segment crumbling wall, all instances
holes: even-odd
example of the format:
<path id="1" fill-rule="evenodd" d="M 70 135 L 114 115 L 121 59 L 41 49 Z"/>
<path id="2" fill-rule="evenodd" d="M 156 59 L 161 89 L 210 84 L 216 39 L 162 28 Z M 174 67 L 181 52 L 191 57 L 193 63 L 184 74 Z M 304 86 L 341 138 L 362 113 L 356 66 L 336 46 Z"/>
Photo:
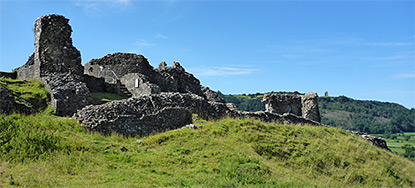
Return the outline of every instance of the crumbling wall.
<path id="1" fill-rule="evenodd" d="M 154 70 L 164 77 L 164 79 L 172 79 L 174 84 L 174 86 L 169 88 L 169 91 L 174 89 L 171 88 L 177 88 L 177 91 L 181 93 L 192 93 L 203 97 L 206 98 L 202 90 L 202 86 L 200 85 L 200 81 L 191 74 L 185 71 L 185 69 L 181 66 L 179 62 L 173 62 L 173 66 L 171 67 L 166 66 L 165 62 L 163 62 L 158 66 L 160 67 Z"/>
<path id="2" fill-rule="evenodd" d="M 368 142 L 372 143 L 375 146 L 379 148 L 384 149 L 388 151 L 392 151 L 388 148 L 387 143 L 384 138 L 381 137 L 371 136 L 365 133 L 354 131 L 352 131 L 346 130 L 352 134 L 361 138 Z"/>
<path id="3" fill-rule="evenodd" d="M 97 59 L 93 59 L 86 63 L 84 67 L 84 74 L 90 75 L 99 78 L 105 78 L 105 81 L 111 83 L 116 83 L 116 79 L 121 79 L 125 75 L 131 73 L 139 73 L 147 77 L 151 77 L 154 73 L 153 67 L 149 63 L 147 59 L 143 56 L 129 53 L 115 53 L 113 54 L 109 54 L 101 58 Z"/>
<path id="4" fill-rule="evenodd" d="M 35 35 L 35 51 L 24 66 L 16 70 L 19 79 L 27 80 L 34 78 L 42 81 L 51 94 L 51 102 L 56 114 L 59 115 L 70 116 L 83 107 L 91 103 L 92 99 L 89 93 L 89 90 L 83 80 L 83 67 L 81 64 L 81 58 L 80 53 L 72 44 L 71 33 L 73 28 L 68 24 L 69 19 L 59 15 L 52 14 L 40 17 L 36 20 L 34 29 Z"/>
<path id="5" fill-rule="evenodd" d="M 265 105 L 266 111 L 272 113 L 282 114 L 286 113 L 290 113 L 294 114 L 298 116 L 302 116 L 302 112 L 301 95 L 293 94 L 265 94 L 262 101 Z"/>
<path id="6" fill-rule="evenodd" d="M 131 73 L 124 75 L 121 79 L 121 83 L 123 83 L 132 94 L 134 96 L 146 95 L 155 94 L 161 93 L 162 91 L 159 85 L 152 83 L 149 78 L 142 74 L 138 73 Z"/>
<path id="7" fill-rule="evenodd" d="M 321 121 L 320 115 L 318 107 L 318 96 L 316 92 L 311 92 L 304 95 L 294 94 L 268 94 L 264 95 L 262 102 L 265 104 L 266 112 L 281 114 L 289 113 L 318 122 L 322 122 Z"/>
<path id="8" fill-rule="evenodd" d="M 318 97 L 317 93 L 313 92 L 309 92 L 302 96 L 301 95 L 301 99 L 302 109 L 301 107 L 302 113 L 302 117 L 305 118 L 313 120 L 319 122 L 321 122 L 321 118 L 318 106 Z"/>
<path id="9" fill-rule="evenodd" d="M 21 79 L 22 80 L 29 80 L 36 77 L 33 76 L 35 75 L 35 71 L 40 71 L 38 66 L 35 69 L 34 60 L 35 53 L 33 53 L 28 59 L 25 65 L 16 69 L 17 74 L 17 78 Z M 39 75 L 39 73 L 36 74 Z"/>
<path id="10" fill-rule="evenodd" d="M 108 54 L 102 58 L 90 60 L 85 66 L 84 74 L 98 78 L 104 78 L 106 83 L 114 83 L 118 80 L 126 87 L 133 97 L 144 95 L 159 94 L 162 92 L 169 92 L 192 93 L 212 101 L 221 102 L 225 101 L 213 91 L 206 87 L 202 87 L 199 80 L 189 73 L 177 62 L 173 62 L 173 64 L 170 68 L 165 62 L 161 63 L 158 68 L 154 69 L 144 56 L 140 55 L 125 53 L 116 53 L 114 54 Z"/>
<path id="11" fill-rule="evenodd" d="M 225 117 L 230 117 L 241 118 L 241 117 L 258 119 L 267 122 L 272 122 L 319 125 L 320 123 L 291 114 L 286 114 L 282 115 L 266 112 L 240 112 L 224 103 L 209 101 L 200 96 L 189 93 L 175 93 L 169 92 L 167 93 L 145 95 L 123 100 L 113 101 L 102 105 L 88 106 L 77 112 L 76 116 L 81 125 L 91 130 L 101 132 L 105 134 L 109 134 L 113 132 L 125 135 L 142 135 L 165 130 L 170 129 L 178 128 L 191 123 L 191 119 L 188 118 L 190 114 L 197 114 L 204 119 L 219 119 Z"/>
<path id="12" fill-rule="evenodd" d="M 111 83 L 109 84 L 117 83 L 117 79 L 124 85 L 133 96 L 137 96 L 160 93 L 160 92 L 177 91 L 171 78 L 165 78 L 158 74 L 149 63 L 145 57 L 141 55 L 126 53 L 116 53 L 114 54 L 109 54 L 101 58 L 92 60 L 85 64 L 84 74 L 85 74 L 99 78 L 104 78 L 106 83 Z"/>

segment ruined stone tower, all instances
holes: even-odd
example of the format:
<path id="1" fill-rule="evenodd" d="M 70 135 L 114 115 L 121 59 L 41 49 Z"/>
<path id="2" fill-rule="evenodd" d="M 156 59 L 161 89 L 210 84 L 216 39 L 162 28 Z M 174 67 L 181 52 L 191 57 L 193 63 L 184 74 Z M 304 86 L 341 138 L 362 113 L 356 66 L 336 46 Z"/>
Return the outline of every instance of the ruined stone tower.
<path id="1" fill-rule="evenodd" d="M 25 65 L 17 70 L 18 79 L 28 80 L 34 78 L 42 81 L 51 94 L 51 102 L 56 114 L 61 115 L 71 115 L 81 108 L 89 104 L 92 100 L 88 89 L 83 81 L 83 67 L 81 63 L 81 59 L 80 52 L 73 46 L 71 37 L 72 27 L 68 24 L 69 20 L 63 16 L 54 14 L 42 16 L 36 20 L 34 29 L 35 39 L 35 50 L 33 54 Z"/>

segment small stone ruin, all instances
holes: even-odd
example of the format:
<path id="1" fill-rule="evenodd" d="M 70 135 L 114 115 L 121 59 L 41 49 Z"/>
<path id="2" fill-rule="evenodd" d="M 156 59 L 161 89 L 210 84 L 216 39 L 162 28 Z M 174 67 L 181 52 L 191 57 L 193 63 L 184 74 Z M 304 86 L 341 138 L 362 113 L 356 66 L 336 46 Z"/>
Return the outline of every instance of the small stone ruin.
<path id="1" fill-rule="evenodd" d="M 294 94 L 265 94 L 262 101 L 265 104 L 266 112 L 281 114 L 290 113 L 308 119 L 318 122 L 321 122 L 320 115 L 318 107 L 318 96 L 316 92 L 311 92 L 304 95 Z"/>
<path id="2" fill-rule="evenodd" d="M 347 131 L 354 135 L 359 137 L 379 148 L 384 149 L 388 151 L 392 151 L 387 147 L 387 144 L 384 138 L 381 137 L 371 136 L 365 133 L 354 131 Z"/>

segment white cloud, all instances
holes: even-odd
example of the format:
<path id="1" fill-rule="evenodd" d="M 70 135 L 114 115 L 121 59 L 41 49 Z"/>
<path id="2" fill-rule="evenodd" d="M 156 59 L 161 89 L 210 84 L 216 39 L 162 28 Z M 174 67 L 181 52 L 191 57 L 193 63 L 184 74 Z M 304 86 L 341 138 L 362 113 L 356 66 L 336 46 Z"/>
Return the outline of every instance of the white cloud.
<path id="1" fill-rule="evenodd" d="M 219 77 L 236 76 L 249 75 L 258 72 L 258 69 L 250 68 L 250 66 L 239 67 L 233 66 L 234 67 L 228 66 L 224 66 L 226 67 L 213 67 L 193 68 L 189 68 L 189 71 L 198 76 L 203 77 Z"/>
<path id="2" fill-rule="evenodd" d="M 401 79 L 414 78 L 415 78 L 415 73 L 403 73 L 395 75 L 395 78 Z"/>
<path id="3" fill-rule="evenodd" d="M 153 46 L 156 44 L 147 41 L 143 39 L 137 39 L 139 40 L 135 41 L 133 45 L 139 47 L 144 47 Z"/>
<path id="4" fill-rule="evenodd" d="M 107 8 L 118 9 L 122 10 L 126 8 L 131 5 L 131 0 L 72 0 L 75 2 L 75 6 L 83 8 L 85 13 L 89 16 L 97 16 L 103 9 Z"/>
<path id="5" fill-rule="evenodd" d="M 79 1 L 75 3 L 75 7 L 76 6 L 83 8 L 85 13 L 89 16 L 92 16 L 97 14 L 100 10 L 99 6 L 96 2 L 90 1 Z"/>
<path id="6" fill-rule="evenodd" d="M 370 43 L 362 43 L 362 45 L 372 46 L 379 47 L 396 47 L 407 46 L 414 45 L 413 43 L 407 42 L 374 42 Z"/>
<path id="7" fill-rule="evenodd" d="M 164 35 L 157 33 L 155 36 L 155 38 L 164 39 L 168 39 L 168 37 Z"/>
<path id="8" fill-rule="evenodd" d="M 129 4 L 130 2 L 130 0 L 113 0 L 117 3 L 125 4 Z"/>

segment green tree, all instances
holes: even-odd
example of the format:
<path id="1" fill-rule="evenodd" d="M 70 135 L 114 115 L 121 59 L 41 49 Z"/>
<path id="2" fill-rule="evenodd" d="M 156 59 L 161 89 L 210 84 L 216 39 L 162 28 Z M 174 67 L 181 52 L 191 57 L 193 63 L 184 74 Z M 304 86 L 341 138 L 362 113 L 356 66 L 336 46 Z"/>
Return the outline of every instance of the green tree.
<path id="1" fill-rule="evenodd" d="M 405 151 L 404 156 L 410 159 L 414 160 L 415 158 L 415 147 L 411 145 L 407 144 L 406 143 L 403 147 L 402 145 L 402 149 L 406 150 Z"/>

